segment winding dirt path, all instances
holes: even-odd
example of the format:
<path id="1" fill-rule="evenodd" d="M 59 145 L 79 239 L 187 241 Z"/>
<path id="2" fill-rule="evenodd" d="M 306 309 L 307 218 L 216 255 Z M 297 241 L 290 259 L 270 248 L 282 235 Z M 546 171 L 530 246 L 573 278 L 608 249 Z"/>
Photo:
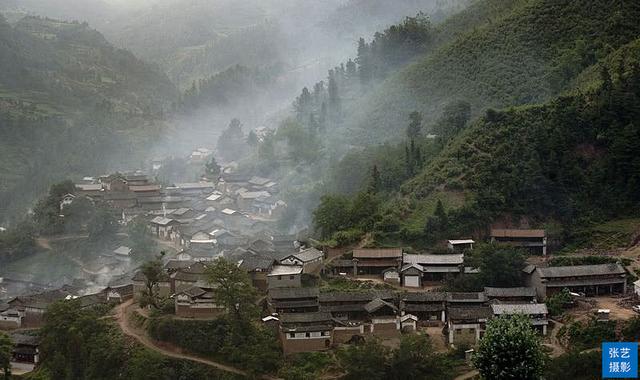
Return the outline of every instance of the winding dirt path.
<path id="1" fill-rule="evenodd" d="M 130 324 L 129 316 L 134 305 L 133 299 L 119 305 L 115 309 L 115 313 L 114 317 L 123 333 L 128 336 L 133 338 L 146 347 L 163 355 L 174 358 L 192 361 L 210 366 L 223 371 L 243 376 L 248 377 L 248 373 L 244 370 L 207 359 L 194 355 L 185 353 L 178 348 L 161 345 L 149 338 L 146 334 L 139 331 Z M 281 380 L 279 378 L 263 375 L 261 379 L 272 380 Z"/>

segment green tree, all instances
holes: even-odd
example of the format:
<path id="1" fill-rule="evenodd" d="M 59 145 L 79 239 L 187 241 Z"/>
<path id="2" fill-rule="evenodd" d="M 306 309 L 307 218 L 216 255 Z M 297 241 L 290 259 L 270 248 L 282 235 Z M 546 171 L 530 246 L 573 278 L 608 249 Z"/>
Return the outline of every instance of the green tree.
<path id="1" fill-rule="evenodd" d="M 144 220 L 136 218 L 127 225 L 127 231 L 132 251 L 132 256 L 139 260 L 143 260 L 149 257 L 155 250 L 157 245 L 147 227 L 147 225 Z"/>
<path id="2" fill-rule="evenodd" d="M 108 239 L 114 236 L 118 229 L 118 223 L 113 210 L 104 205 L 96 206 L 96 210 L 89 222 L 87 227 L 89 235 L 89 239 L 93 241 L 99 241 Z"/>
<path id="3" fill-rule="evenodd" d="M 371 177 L 369 182 L 368 191 L 369 192 L 373 194 L 377 194 L 381 187 L 381 182 L 380 173 L 377 165 L 374 165 L 371 172 Z"/>
<path id="4" fill-rule="evenodd" d="M 228 311 L 233 311 L 237 316 L 250 318 L 255 315 L 257 311 L 255 303 L 257 296 L 256 292 L 247 273 L 235 264 L 222 258 L 215 261 L 207 269 L 208 282 L 212 285 L 213 297 L 218 304 L 225 306 Z"/>
<path id="5" fill-rule="evenodd" d="M 480 245 L 476 246 L 472 254 L 474 258 L 480 257 L 480 264 L 479 266 L 481 279 L 485 286 L 502 287 L 513 287 L 522 286 L 522 269 L 525 265 L 525 261 L 519 250 L 511 248 L 506 248 L 497 246 L 490 244 L 485 245 Z"/>
<path id="6" fill-rule="evenodd" d="M 407 136 L 409 140 L 417 139 L 421 136 L 422 122 L 422 113 L 415 111 L 409 115 L 409 120 L 410 120 L 409 124 L 407 128 Z"/>
<path id="7" fill-rule="evenodd" d="M 141 267 L 140 271 L 145 277 L 145 285 L 140 302 L 141 307 L 152 306 L 156 309 L 158 309 L 160 304 L 159 287 L 159 282 L 165 279 L 166 275 L 163 269 L 161 258 L 156 258 L 146 262 Z"/>
<path id="8" fill-rule="evenodd" d="M 382 380 L 387 378 L 387 374 L 389 357 L 389 349 L 384 346 L 376 339 L 368 339 L 363 345 L 351 345 L 341 349 L 337 353 L 338 362 L 345 373 L 344 380 L 360 380 L 364 379 L 371 380 Z"/>
<path id="9" fill-rule="evenodd" d="M 340 195 L 325 195 L 321 197 L 320 204 L 313 212 L 313 219 L 316 230 L 320 231 L 321 237 L 324 239 L 328 238 L 334 233 L 339 230 L 350 226 L 351 216 L 349 211 L 351 207 L 350 201 L 348 197 Z"/>
<path id="10" fill-rule="evenodd" d="M 13 343 L 8 335 L 0 331 L 0 366 L 3 370 L 5 380 L 10 380 L 11 378 L 10 364 L 13 348 Z"/>
<path id="11" fill-rule="evenodd" d="M 221 170 L 221 169 L 213 155 L 209 160 L 205 165 L 205 172 L 208 177 L 212 179 L 216 179 L 220 176 Z M 254 135 L 255 137 L 255 132 Z"/>
<path id="12" fill-rule="evenodd" d="M 402 335 L 399 348 L 394 350 L 390 360 L 389 376 L 387 378 L 393 380 L 420 379 L 432 379 L 434 380 L 450 378 L 450 365 L 447 358 L 443 355 L 437 354 L 428 335 L 413 335 Z"/>
<path id="13" fill-rule="evenodd" d="M 541 377 L 544 365 L 544 356 L 539 339 L 532 328 L 530 320 L 526 316 L 517 315 L 515 316 L 503 316 L 490 320 L 487 324 L 487 328 L 484 336 L 479 343 L 477 352 L 473 356 L 473 363 L 484 379 L 500 380 L 505 379 L 537 380 Z"/>

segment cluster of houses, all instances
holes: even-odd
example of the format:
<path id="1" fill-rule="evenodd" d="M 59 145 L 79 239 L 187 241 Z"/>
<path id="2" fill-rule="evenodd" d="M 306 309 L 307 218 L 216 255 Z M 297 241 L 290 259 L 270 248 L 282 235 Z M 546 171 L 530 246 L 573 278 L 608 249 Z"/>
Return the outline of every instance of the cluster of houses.
<path id="1" fill-rule="evenodd" d="M 414 331 L 423 326 L 441 326 L 448 342 L 455 345 L 474 344 L 483 336 L 486 322 L 495 316 L 521 314 L 530 315 L 533 327 L 543 335 L 547 333 L 547 309 L 545 304 L 537 302 L 535 289 L 528 287 L 514 288 L 487 288 L 479 293 L 413 292 L 378 290 L 320 293 L 317 288 L 281 288 L 269 290 L 268 305 L 272 314 L 262 319 L 267 324 L 272 324 L 278 328 L 283 350 L 286 354 L 307 351 L 324 350 L 338 344 L 361 340 L 369 336 L 388 338 L 398 337 L 402 332 Z"/>

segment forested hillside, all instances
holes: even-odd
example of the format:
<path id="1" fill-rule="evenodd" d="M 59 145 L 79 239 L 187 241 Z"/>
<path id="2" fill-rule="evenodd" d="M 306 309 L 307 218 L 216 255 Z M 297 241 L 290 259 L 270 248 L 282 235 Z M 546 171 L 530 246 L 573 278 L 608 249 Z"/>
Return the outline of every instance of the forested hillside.
<path id="1" fill-rule="evenodd" d="M 103 168 L 126 160 L 120 153 L 131 153 L 134 158 L 143 153 L 138 144 L 153 136 L 161 127 L 164 116 L 177 99 L 178 91 L 165 75 L 140 61 L 129 52 L 115 48 L 107 42 L 101 34 L 81 23 L 70 23 L 35 17 L 25 17 L 12 27 L 0 16 L 0 147 L 0 176 L 3 180 L 0 186 L 0 213 L 14 207 L 21 207 L 35 195 L 45 190 L 50 182 L 64 176 L 84 174 L 85 170 Z"/>
<path id="2" fill-rule="evenodd" d="M 607 6 L 589 1 L 526 1 L 506 2 L 512 7 L 499 7 L 496 2 L 482 1 L 448 20 L 437 31 L 436 43 L 444 43 L 421 60 L 392 76 L 375 90 L 355 101 L 347 114 L 345 125 L 356 130 L 355 135 L 359 139 L 397 138 L 402 135 L 404 122 L 409 113 L 415 110 L 422 112 L 427 121 L 434 121 L 448 102 L 465 99 L 471 106 L 475 116 L 488 107 L 501 107 L 534 103 L 546 100 L 572 86 L 572 81 L 580 72 L 617 48 L 633 40 L 639 33 L 640 4 L 636 2 L 614 2 Z"/>
<path id="3" fill-rule="evenodd" d="M 550 226 L 559 239 L 571 233 L 573 228 L 593 222 L 634 215 L 639 205 L 640 163 L 633 150 L 640 136 L 637 120 L 640 115 L 640 30 L 634 21 L 640 14 L 639 4 L 619 1 L 607 8 L 590 8 L 588 3 L 536 1 L 513 1 L 511 9 L 500 9 L 494 18 L 474 15 L 475 10 L 485 15 L 496 3 L 483 1 L 445 23 L 457 29 L 449 43 L 443 41 L 442 29 L 429 31 L 424 59 L 391 76 L 376 89 L 377 103 L 367 96 L 343 100 L 341 114 L 349 123 L 354 104 L 369 114 L 363 134 L 404 140 L 351 152 L 330 170 L 324 181 L 326 195 L 315 213 L 316 224 L 325 238 L 334 237 L 338 243 L 351 241 L 373 231 L 378 243 L 429 244 L 447 237 L 480 233 L 497 220 Z M 490 20 L 463 33 L 461 20 Z M 362 79 L 362 60 L 354 72 Z"/>

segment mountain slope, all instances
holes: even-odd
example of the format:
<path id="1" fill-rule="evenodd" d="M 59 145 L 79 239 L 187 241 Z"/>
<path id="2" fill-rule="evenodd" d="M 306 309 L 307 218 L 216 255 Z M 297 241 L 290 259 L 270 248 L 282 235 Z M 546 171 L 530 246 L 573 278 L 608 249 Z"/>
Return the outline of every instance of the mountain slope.
<path id="1" fill-rule="evenodd" d="M 390 78 L 371 94 L 356 102 L 346 122 L 348 127 L 374 133 L 377 138 L 396 138 L 401 135 L 407 115 L 414 110 L 420 110 L 428 121 L 433 121 L 448 102 L 462 98 L 470 103 L 475 114 L 487 107 L 502 107 L 543 101 L 571 86 L 572 79 L 580 72 L 614 49 L 631 41 L 640 31 L 640 25 L 636 22 L 640 15 L 640 3 L 617 1 L 605 7 L 590 1 L 521 0 L 512 3 L 512 8 L 506 11 L 502 9 L 497 15 L 461 33 L 459 19 L 467 17 L 482 6 L 475 5 L 442 26 L 441 34 L 447 37 L 458 35 L 453 40 Z M 485 10 L 490 2 L 481 2 Z M 360 139 L 366 133 L 356 133 Z"/>
<path id="2" fill-rule="evenodd" d="M 95 170 L 105 170 L 111 165 L 124 165 L 128 160 L 141 157 L 145 151 L 139 147 L 142 141 L 152 141 L 163 127 L 162 117 L 177 99 L 177 91 L 165 75 L 140 61 L 127 51 L 114 48 L 101 35 L 84 24 L 63 22 L 28 16 L 12 27 L 0 16 L 0 179 L 0 212 L 5 218 L 9 212 L 22 209 L 33 197 L 46 190 L 49 183 L 67 176 L 80 175 Z"/>

